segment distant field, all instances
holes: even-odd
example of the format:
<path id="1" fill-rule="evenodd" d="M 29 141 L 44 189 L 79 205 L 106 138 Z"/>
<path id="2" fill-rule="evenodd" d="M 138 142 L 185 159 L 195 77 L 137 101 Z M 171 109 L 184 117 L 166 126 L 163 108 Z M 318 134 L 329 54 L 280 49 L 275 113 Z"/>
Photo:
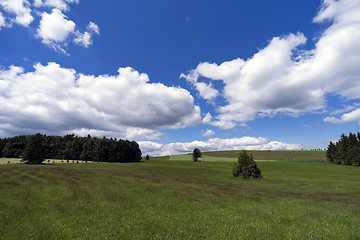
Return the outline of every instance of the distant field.
<path id="1" fill-rule="evenodd" d="M 322 151 L 310 151 L 301 150 L 297 151 L 246 151 L 250 154 L 253 154 L 254 158 L 254 159 L 269 160 L 326 160 L 326 151 L 320 150 Z M 204 152 L 203 155 L 206 156 L 218 157 L 231 158 L 236 158 L 238 157 L 241 150 L 236 150 L 234 151 L 226 151 L 208 152 Z"/>
<path id="2" fill-rule="evenodd" d="M 249 151 L 247 152 L 253 154 L 255 160 L 260 161 L 273 161 L 284 160 L 309 161 L 322 161 L 326 160 L 326 151 Z M 198 159 L 199 161 L 214 162 L 233 162 L 237 161 L 237 157 L 239 156 L 240 150 L 235 150 L 233 151 L 204 152 L 202 153 L 203 157 Z M 164 160 L 188 161 L 192 161 L 192 154 L 184 154 L 182 155 L 177 155 L 156 157 L 152 157 L 151 159 Z M 11 164 L 20 163 L 21 158 L 0 158 L 0 164 L 7 164 L 9 160 Z M 63 163 L 67 163 L 66 160 L 57 160 L 49 159 L 51 160 L 45 160 L 44 163 L 60 163 L 63 161 Z M 69 160 L 69 163 L 73 163 L 73 160 Z M 83 163 L 80 159 L 78 163 Z"/>
<path id="3" fill-rule="evenodd" d="M 255 160 L 260 161 L 276 161 L 280 160 L 305 161 L 309 162 L 310 161 L 322 161 L 326 160 L 326 151 L 246 151 L 250 154 L 253 154 Z M 207 152 L 202 152 L 203 157 L 198 159 L 199 161 L 220 162 L 235 162 L 240 154 L 241 150 L 237 150 L 233 151 L 229 151 Z M 168 160 L 188 161 L 192 161 L 192 154 L 185 154 L 183 155 L 173 155 L 168 157 Z"/>
<path id="4" fill-rule="evenodd" d="M 259 161 L 258 165 L 265 178 L 261 180 L 245 180 L 231 176 L 233 162 L 213 162 L 205 155 L 205 161 L 194 163 L 188 159 L 164 161 L 173 157 L 150 158 L 150 162 L 132 163 L 64 164 L 58 163 L 33 166 L 22 164 L 0 165 L 0 239 L 217 239 L 360 239 L 360 168 L 346 167 L 309 161 L 305 163 L 297 161 Z"/>
<path id="5" fill-rule="evenodd" d="M 235 158 L 219 157 L 207 156 L 203 156 L 203 157 L 198 159 L 198 160 L 203 162 L 207 161 L 208 162 L 235 162 L 236 160 Z M 174 155 L 170 156 L 169 160 L 184 161 L 192 161 L 192 155 L 191 155 L 185 154 L 187 155 Z"/>

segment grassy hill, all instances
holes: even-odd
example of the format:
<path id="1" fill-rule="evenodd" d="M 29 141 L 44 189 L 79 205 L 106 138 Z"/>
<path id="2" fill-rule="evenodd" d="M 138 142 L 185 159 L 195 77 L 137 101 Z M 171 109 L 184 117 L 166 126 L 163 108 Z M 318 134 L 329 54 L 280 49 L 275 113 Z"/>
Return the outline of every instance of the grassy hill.
<path id="1" fill-rule="evenodd" d="M 265 179 L 259 180 L 243 180 L 232 176 L 232 162 L 214 162 L 206 161 L 207 153 L 203 162 L 179 161 L 167 157 L 153 158 L 146 162 L 138 163 L 45 164 L 41 166 L 33 166 L 20 164 L 0 165 L 0 239 L 360 239 L 360 169 L 321 163 L 312 158 L 301 160 L 258 161 L 258 165 Z M 213 158 L 223 158 L 223 153 L 211 153 Z M 228 151 L 226 156 L 232 156 Z"/>

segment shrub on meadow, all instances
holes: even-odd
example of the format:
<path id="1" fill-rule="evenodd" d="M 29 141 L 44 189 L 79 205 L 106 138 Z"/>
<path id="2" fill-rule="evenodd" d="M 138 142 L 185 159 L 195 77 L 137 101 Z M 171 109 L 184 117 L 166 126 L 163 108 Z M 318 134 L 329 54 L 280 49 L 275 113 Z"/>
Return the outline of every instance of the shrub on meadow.
<path id="1" fill-rule="evenodd" d="M 261 172 L 253 158 L 252 154 L 249 155 L 245 150 L 240 153 L 238 160 L 234 165 L 233 170 L 233 176 L 236 177 L 242 176 L 243 179 L 253 178 L 256 179 L 261 179 L 262 177 Z"/>

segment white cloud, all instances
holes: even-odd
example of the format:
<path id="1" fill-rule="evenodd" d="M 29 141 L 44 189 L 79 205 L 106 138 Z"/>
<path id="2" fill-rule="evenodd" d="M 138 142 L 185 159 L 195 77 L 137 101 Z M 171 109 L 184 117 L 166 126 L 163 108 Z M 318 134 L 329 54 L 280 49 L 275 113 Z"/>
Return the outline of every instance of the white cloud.
<path id="1" fill-rule="evenodd" d="M 87 47 L 93 43 L 92 39 L 91 39 L 93 34 L 97 34 L 98 35 L 100 34 L 99 29 L 99 28 L 95 23 L 91 22 L 90 22 L 87 27 L 87 30 L 89 31 L 84 31 L 86 32 L 82 33 L 78 31 L 75 32 L 76 37 L 74 40 L 75 43 L 82 45 L 85 47 Z"/>
<path id="2" fill-rule="evenodd" d="M 0 31 L 1 29 L 2 28 L 7 26 L 6 21 L 1 12 L 0 13 Z"/>
<path id="3" fill-rule="evenodd" d="M 203 82 L 198 82 L 197 79 L 199 76 L 199 75 L 196 71 L 192 71 L 189 75 L 182 74 L 181 73 L 180 78 L 184 78 L 190 83 L 194 85 L 196 89 L 199 93 L 201 97 L 210 101 L 211 101 L 216 97 L 220 94 L 219 93 L 216 89 L 213 88 L 211 84 L 207 84 Z"/>
<path id="4" fill-rule="evenodd" d="M 45 13 L 47 12 L 42 13 L 42 18 L 40 22 L 39 28 L 37 30 L 38 35 L 42 40 L 43 43 L 54 48 L 55 50 L 59 50 L 65 53 L 67 53 L 63 46 L 66 45 L 68 38 L 73 35 L 74 37 L 74 42 L 85 47 L 92 45 L 92 36 L 95 34 L 99 35 L 99 28 L 94 22 L 89 22 L 87 29 L 83 34 L 79 30 L 75 30 L 76 24 L 72 21 L 67 19 L 67 16 L 62 13 L 59 9 L 53 9 L 51 14 Z"/>
<path id="5" fill-rule="evenodd" d="M 68 3 L 79 3 L 79 1 L 77 0 L 65 0 L 67 1 L 61 0 L 34 0 L 34 6 L 37 7 L 49 7 L 58 9 L 64 11 L 68 11 L 69 9 Z"/>
<path id="6" fill-rule="evenodd" d="M 41 0 L 34 0 L 34 5 L 35 7 L 39 7 L 43 6 L 43 1 Z"/>
<path id="7" fill-rule="evenodd" d="M 203 119 L 202 122 L 205 124 L 210 123 L 212 118 L 212 117 L 210 113 L 207 113 Z"/>
<path id="8" fill-rule="evenodd" d="M 206 131 L 203 131 L 202 129 L 202 134 L 201 135 L 205 137 L 210 137 L 214 135 L 216 133 L 212 130 L 206 129 Z"/>
<path id="9" fill-rule="evenodd" d="M 142 154 L 143 156 L 147 154 L 149 154 L 153 156 L 169 155 L 171 155 L 163 151 L 163 150 L 164 145 L 162 144 L 156 143 L 151 141 L 138 141 L 139 146 L 142 152 Z"/>
<path id="10" fill-rule="evenodd" d="M 200 108 L 194 105 L 194 100 L 188 91 L 177 87 L 168 87 L 159 83 L 150 83 L 147 74 L 137 72 L 131 68 L 119 68 L 118 74 L 113 76 L 105 75 L 96 76 L 80 74 L 73 69 L 63 68 L 55 63 L 49 63 L 45 66 L 36 63 L 34 72 L 25 72 L 22 68 L 14 66 L 7 70 L 0 70 L 0 125 L 7 124 L 6 129 L 0 129 L 8 135 L 30 133 L 38 131 L 57 134 L 70 132 L 98 135 L 109 135 L 123 138 L 140 139 L 155 139 L 161 136 L 160 129 L 174 129 L 201 124 L 201 118 Z"/>
<path id="11" fill-rule="evenodd" d="M 239 124 L 243 124 L 260 116 L 266 116 L 281 113 L 296 115 L 306 111 L 312 111 L 320 109 L 323 105 L 323 97 L 320 90 L 313 90 L 313 85 L 297 79 L 292 76 L 292 72 L 299 66 L 297 62 L 292 61 L 292 52 L 296 49 L 298 45 L 305 43 L 306 39 L 302 34 L 291 34 L 284 37 L 277 37 L 272 39 L 268 46 L 257 53 L 250 59 L 246 61 L 238 59 L 218 65 L 207 63 L 202 63 L 194 70 L 189 74 L 194 76 L 194 72 L 200 76 L 206 77 L 214 81 L 219 80 L 223 81 L 225 86 L 222 92 L 223 96 L 227 101 L 228 105 L 218 108 L 219 114 L 213 124 L 222 128 L 231 128 Z"/>
<path id="12" fill-rule="evenodd" d="M 87 27 L 88 32 L 93 33 L 95 33 L 99 35 L 100 34 L 100 30 L 98 26 L 98 25 L 93 22 L 90 21 Z"/>
<path id="13" fill-rule="evenodd" d="M 148 154 L 153 156 L 170 155 L 182 154 L 187 153 L 191 153 L 195 148 L 199 148 L 202 152 L 211 151 L 234 150 L 295 150 L 303 148 L 303 146 L 298 144 L 289 144 L 276 141 L 269 141 L 265 138 L 245 137 L 240 138 L 235 138 L 225 139 L 213 138 L 206 141 L 196 141 L 185 143 L 179 143 L 181 142 L 166 144 L 161 144 L 149 141 L 139 141 L 138 143 L 141 149 L 143 154 Z"/>
<path id="14" fill-rule="evenodd" d="M 31 10 L 29 1 L 25 0 L 1 0 L 0 2 L 0 6 L 7 12 L 15 15 L 15 19 L 13 21 L 16 23 L 25 27 L 28 27 L 30 24 L 34 19 L 32 15 L 31 14 Z"/>
<path id="15" fill-rule="evenodd" d="M 358 106 L 360 105 L 356 104 L 353 106 L 343 106 L 345 107 L 341 109 L 337 109 L 331 112 L 330 114 L 333 115 L 337 115 L 345 113 L 353 110 Z"/>
<path id="16" fill-rule="evenodd" d="M 210 101 L 212 100 L 219 95 L 219 92 L 213 88 L 211 84 L 207 84 L 202 82 L 196 82 L 194 84 L 197 90 L 200 93 L 201 97 Z"/>
<path id="17" fill-rule="evenodd" d="M 89 134 L 92 136 L 101 137 L 105 136 L 110 138 L 115 136 L 116 137 L 124 139 L 124 138 L 133 140 L 136 139 L 146 139 L 153 140 L 158 139 L 164 134 L 156 130 L 148 129 L 132 127 L 120 126 L 114 126 L 114 129 L 110 130 L 103 130 L 83 128 L 78 128 L 70 130 L 66 130 L 59 132 L 59 135 L 65 135 L 71 133 L 73 133 L 78 136 L 86 136 Z"/>
<path id="18" fill-rule="evenodd" d="M 82 33 L 78 31 L 75 33 L 77 37 L 74 40 L 74 42 L 80 45 L 84 45 L 82 46 L 87 47 L 92 44 L 91 35 L 89 32 L 86 32 Z"/>
<path id="19" fill-rule="evenodd" d="M 322 22 L 327 20 L 334 21 L 337 23 L 349 23 L 351 24 L 360 21 L 360 17 L 359 13 L 360 9 L 360 1 L 358 0 L 341 0 L 337 1 L 331 0 L 323 0 L 323 3 L 321 9 L 318 14 L 314 19 L 314 22 Z"/>
<path id="20" fill-rule="evenodd" d="M 68 10 L 68 6 L 65 1 L 61 0 L 47 0 L 43 1 L 39 0 L 35 0 L 34 4 L 35 4 L 36 7 L 41 7 L 45 6 L 48 7 L 52 7 L 63 11 L 67 11 Z"/>
<path id="21" fill-rule="evenodd" d="M 212 87 L 212 81 L 223 81 L 224 89 L 216 89 L 227 102 L 225 106 L 218 107 L 218 115 L 213 117 L 212 124 L 222 128 L 230 128 L 243 124 L 254 119 L 279 114 L 298 116 L 305 113 L 326 111 L 326 94 L 337 94 L 347 99 L 359 99 L 360 85 L 359 80 L 360 74 L 360 0 L 341 0 L 337 1 L 325 0 L 318 14 L 313 20 L 318 23 L 328 20 L 332 21 L 331 25 L 326 29 L 319 39 L 314 49 L 307 51 L 301 51 L 299 47 L 307 42 L 304 35 L 300 33 L 273 38 L 266 47 L 247 60 L 237 59 L 218 65 L 214 63 L 201 63 L 187 75 L 181 75 L 196 87 L 202 97 L 207 100 L 213 97 L 197 87 L 201 82 L 202 77 L 211 82 L 204 84 L 208 87 Z"/>
<path id="22" fill-rule="evenodd" d="M 328 122 L 336 124 L 342 124 L 350 122 L 358 122 L 359 126 L 360 124 L 360 109 L 358 108 L 348 113 L 346 113 L 340 116 L 340 118 L 334 117 L 327 117 L 323 120 L 326 122 Z"/>
<path id="23" fill-rule="evenodd" d="M 0 0 L 0 9 L 3 8 L 7 14 L 6 17 L 0 11 L 0 30 L 4 27 L 11 27 L 14 22 L 21 25 L 33 29 L 30 25 L 34 20 L 36 18 L 41 17 L 39 25 L 36 30 L 36 36 L 40 38 L 44 44 L 53 48 L 54 50 L 62 52 L 66 54 L 66 50 L 68 43 L 72 41 L 79 45 L 86 47 L 90 46 L 93 42 L 92 38 L 94 34 L 100 35 L 100 28 L 94 22 L 90 21 L 86 28 L 86 31 L 82 32 L 78 30 L 76 24 L 65 15 L 62 13 L 70 10 L 69 4 L 80 2 L 77 0 L 30 0 L 32 1 L 24 0 Z M 51 13 L 49 13 L 43 8 L 51 8 Z M 38 13 L 33 15 L 32 12 Z M 39 12 L 41 8 L 42 13 Z"/>
<path id="24" fill-rule="evenodd" d="M 60 48 L 59 43 L 63 42 L 67 39 L 70 34 L 74 32 L 75 27 L 75 23 L 71 20 L 67 20 L 67 18 L 61 11 L 57 9 L 53 9 L 51 14 L 45 13 L 47 12 L 42 13 L 42 18 L 40 22 L 39 28 L 37 30 L 37 35 L 41 38 L 43 43 L 53 47 L 56 49 Z"/>

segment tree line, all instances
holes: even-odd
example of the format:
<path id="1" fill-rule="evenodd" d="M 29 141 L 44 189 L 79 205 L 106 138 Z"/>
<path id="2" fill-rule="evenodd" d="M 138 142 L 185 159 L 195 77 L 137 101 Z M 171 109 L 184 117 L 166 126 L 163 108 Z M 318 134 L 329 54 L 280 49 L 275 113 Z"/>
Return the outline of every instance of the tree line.
<path id="1" fill-rule="evenodd" d="M 104 137 L 102 138 L 91 137 L 89 134 L 87 137 L 81 137 L 70 134 L 63 136 L 47 136 L 39 133 L 34 135 L 23 135 L 6 138 L 0 138 L 0 157 L 15 158 L 20 158 L 24 156 L 26 147 L 32 144 L 41 145 L 40 148 L 43 152 L 45 158 L 50 159 L 81 160 L 86 161 L 109 162 L 136 162 L 141 160 L 141 151 L 138 144 L 133 141 L 109 138 Z M 36 143 L 30 142 L 37 138 Z"/>
<path id="2" fill-rule="evenodd" d="M 326 155 L 327 155 L 328 160 L 332 163 L 343 165 L 349 165 L 360 166 L 360 133 L 359 132 L 356 134 L 354 133 L 350 133 L 348 137 L 344 134 L 342 134 L 340 138 L 336 143 L 330 142 L 328 146 Z"/>

